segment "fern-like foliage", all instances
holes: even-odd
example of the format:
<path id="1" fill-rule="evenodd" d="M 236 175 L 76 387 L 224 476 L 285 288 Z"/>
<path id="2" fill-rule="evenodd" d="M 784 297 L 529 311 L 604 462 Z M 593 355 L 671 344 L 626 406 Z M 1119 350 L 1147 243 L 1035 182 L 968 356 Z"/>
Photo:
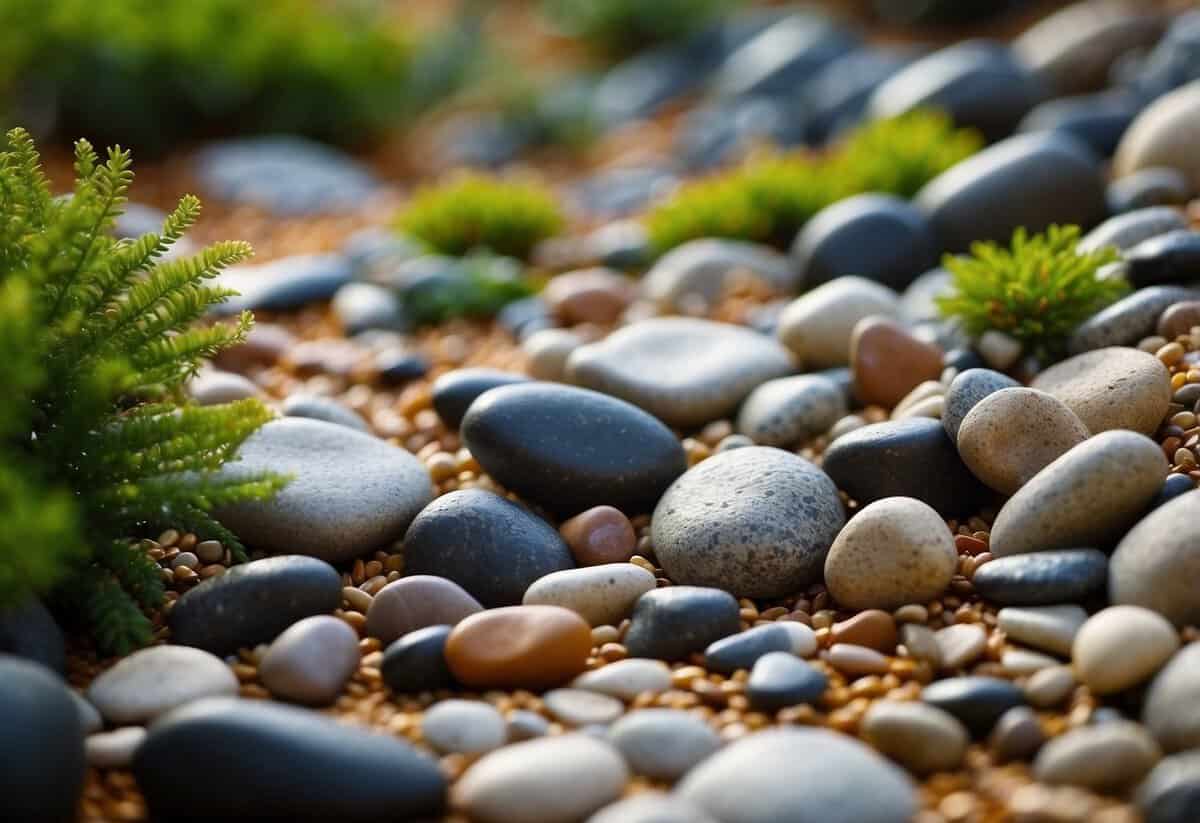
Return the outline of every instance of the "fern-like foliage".
<path id="1" fill-rule="evenodd" d="M 1067 338 L 1081 323 L 1128 292 L 1129 286 L 1122 277 L 1102 277 L 1100 269 L 1118 258 L 1116 250 L 1108 246 L 1086 254 L 1076 252 L 1081 230 L 1074 226 L 1051 226 L 1045 233 L 1031 236 L 1022 228 L 1016 231 L 1009 249 L 989 242 L 973 244 L 969 256 L 947 256 L 942 264 L 952 273 L 954 292 L 937 300 L 942 315 L 960 319 L 969 333 L 976 336 L 990 330 L 998 330 L 1022 342 L 1024 350 L 1048 362 L 1063 356 Z"/>
<path id="2" fill-rule="evenodd" d="M 221 242 L 188 259 L 160 260 L 196 219 L 200 206 L 194 197 L 184 197 L 158 234 L 117 241 L 110 234 L 132 181 L 129 153 L 114 147 L 103 161 L 85 140 L 75 144 L 76 188 L 69 197 L 53 199 L 31 137 L 19 128 L 8 133 L 8 149 L 0 154 L 0 384 L 6 388 L 0 403 L 0 583 L 0 605 L 35 591 L 82 618 L 104 652 L 121 652 L 149 641 L 150 624 L 143 611 L 160 604 L 164 593 L 155 565 L 127 539 L 154 524 L 180 525 L 220 537 L 240 556 L 242 546 L 208 514 L 214 507 L 237 501 L 267 498 L 283 484 L 280 477 L 223 480 L 215 472 L 271 414 L 255 400 L 202 408 L 177 404 L 181 387 L 214 352 L 243 339 L 252 321 L 247 313 L 230 325 L 197 325 L 204 312 L 233 293 L 210 282 L 224 267 L 250 256 L 247 243 Z"/>

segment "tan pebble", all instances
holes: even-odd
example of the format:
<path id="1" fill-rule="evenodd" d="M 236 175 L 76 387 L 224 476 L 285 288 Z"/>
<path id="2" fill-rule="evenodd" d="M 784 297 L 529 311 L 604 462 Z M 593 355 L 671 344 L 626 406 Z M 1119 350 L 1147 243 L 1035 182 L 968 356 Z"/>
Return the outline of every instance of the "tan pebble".
<path id="1" fill-rule="evenodd" d="M 202 563 L 207 564 L 219 563 L 224 555 L 224 547 L 219 541 L 213 540 L 206 540 L 196 544 L 194 551 L 196 555 Z"/>
<path id="2" fill-rule="evenodd" d="M 1161 668 L 1179 647 L 1179 639 L 1173 625 L 1159 614 L 1139 606 L 1117 605 L 1101 610 L 1086 621 L 1075 635 L 1072 651 L 1074 669 L 1078 678 L 1096 694 L 1105 695 L 1122 691 L 1145 681 Z"/>
<path id="3" fill-rule="evenodd" d="M 366 614 L 373 600 L 371 595 L 359 588 L 351 586 L 345 586 L 342 591 L 342 598 L 349 604 L 352 609 L 361 613 Z"/>
<path id="4" fill-rule="evenodd" d="M 541 294 L 551 309 L 565 324 L 594 323 L 602 325 L 611 325 L 617 321 L 636 295 L 636 289 L 632 280 L 617 272 L 606 268 L 593 268 L 567 272 L 551 279 Z"/>
<path id="5" fill-rule="evenodd" d="M 891 614 L 897 623 L 910 623 L 923 624 L 928 621 L 929 617 L 928 610 L 923 606 L 919 604 L 907 604 L 897 609 Z"/>
<path id="6" fill-rule="evenodd" d="M 1047 369 L 1036 376 L 1030 385 L 1034 388 L 1050 393 L 1067 405 L 1080 419 L 1093 435 L 1112 429 L 1129 429 L 1146 434 L 1155 432 L 1167 411 L 1171 396 L 1170 375 L 1163 363 L 1151 355 L 1127 347 L 1110 347 L 1077 355 Z"/>
<path id="7" fill-rule="evenodd" d="M 1158 333 L 1164 338 L 1161 345 L 1165 345 L 1168 341 L 1180 336 L 1188 334 L 1193 327 L 1200 326 L 1200 301 L 1186 301 L 1169 306 L 1159 318 L 1157 329 Z"/>
<path id="8" fill-rule="evenodd" d="M 944 710 L 916 701 L 902 702 L 882 700 L 874 703 L 864 716 L 860 725 L 862 735 L 870 744 L 915 773 L 921 775 L 955 769 L 961 764 L 969 742 L 969 735 L 961 722 Z"/>
<path id="9" fill-rule="evenodd" d="M 1032 674 L 1026 682 L 1023 688 L 1026 698 L 1030 704 L 1037 708 L 1047 709 L 1061 704 L 1075 688 L 1078 682 L 1071 667 L 1066 665 L 1060 665 L 1040 669 Z"/>
<path id="10" fill-rule="evenodd" d="M 576 561 L 580 566 L 588 566 L 628 561 L 632 557 L 636 547 L 637 538 L 631 523 L 623 513 L 611 506 L 598 506 L 583 512 L 564 522 L 560 528 L 560 532 Z"/>
<path id="11" fill-rule="evenodd" d="M 874 674 L 885 674 L 888 670 L 888 661 L 886 657 L 875 650 L 864 647 L 844 643 L 831 646 L 828 653 L 830 665 L 847 674 L 854 676 Z"/>
<path id="12" fill-rule="evenodd" d="M 409 632 L 431 625 L 454 625 L 466 616 L 482 611 L 482 605 L 456 583 L 444 578 L 427 575 L 413 575 L 385 585 L 374 596 L 367 613 L 367 628 L 370 635 L 379 638 L 385 645 Z"/>

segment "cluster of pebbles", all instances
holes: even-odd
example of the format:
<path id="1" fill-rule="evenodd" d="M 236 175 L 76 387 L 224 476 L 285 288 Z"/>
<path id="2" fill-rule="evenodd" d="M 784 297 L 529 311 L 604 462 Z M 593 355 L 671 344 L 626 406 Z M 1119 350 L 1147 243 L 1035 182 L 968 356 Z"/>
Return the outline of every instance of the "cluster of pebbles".
<path id="1" fill-rule="evenodd" d="M 994 144 L 932 182 L 911 204 L 877 196 L 832 206 L 803 232 L 791 254 L 717 238 L 695 241 L 663 257 L 638 281 L 601 265 L 558 274 L 539 297 L 511 305 L 494 321 L 404 330 L 395 290 L 454 276 L 453 264 L 375 228 L 352 234 L 337 250 L 287 257 L 231 273 L 260 325 L 190 386 L 195 403 L 261 396 L 280 412 L 245 444 L 228 473 L 284 472 L 294 479 L 274 500 L 217 513 L 254 551 L 241 565 L 220 542 L 173 529 L 141 543 L 170 590 L 150 648 L 105 661 L 63 638 L 36 601 L 0 618 L 0 752 L 5 805 L 19 819 L 445 819 L 481 823 L 775 823 L 788 820 L 945 823 L 1186 823 L 1200 818 L 1200 490 L 1200 234 L 1187 204 L 1200 185 L 1194 139 L 1200 136 L 1200 21 L 1193 12 L 1171 22 L 1121 3 L 1088 3 L 1061 12 L 1008 45 L 961 44 L 876 76 L 858 103 L 869 115 L 934 103 L 987 133 Z M 950 285 L 934 254 L 1055 222 L 1084 223 L 1082 247 L 1115 246 L 1134 291 L 1077 328 L 1061 363 L 1039 364 L 1003 333 L 970 340 L 932 307 Z M 312 162 L 315 191 L 338 186 L 340 157 L 300 154 L 256 174 L 255 152 L 300 150 L 279 142 L 203 154 L 204 169 L 242 164 L 220 179 L 225 197 L 294 204 Z M 1126 92 L 1095 92 L 1124 53 L 1150 52 Z M 726 84 L 764 91 L 813 64 L 796 56 L 759 78 L 733 74 Z M 799 51 L 818 45 L 796 21 L 769 42 Z M 875 242 L 883 229 L 920 234 L 921 242 Z M 576 257 L 599 263 L 594 234 L 576 243 Z M 375 186 L 356 173 L 349 204 Z"/>

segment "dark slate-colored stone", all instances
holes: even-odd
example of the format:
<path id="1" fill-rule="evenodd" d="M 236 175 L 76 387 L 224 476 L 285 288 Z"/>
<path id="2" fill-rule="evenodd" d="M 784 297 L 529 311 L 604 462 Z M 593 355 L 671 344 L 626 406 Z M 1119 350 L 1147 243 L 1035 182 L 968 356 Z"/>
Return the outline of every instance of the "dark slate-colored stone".
<path id="1" fill-rule="evenodd" d="M 1200 78 L 1200 9 L 1177 16 L 1172 22 L 1166 33 L 1145 60 L 1133 62 L 1130 83 L 1147 99 L 1153 99 L 1186 83 Z"/>
<path id="2" fill-rule="evenodd" d="M 508 303 L 496 316 L 496 322 L 520 340 L 540 330 L 554 326 L 551 312 L 544 300 L 539 296 L 532 296 Z"/>
<path id="3" fill-rule="evenodd" d="M 259 265 L 239 266 L 223 272 L 218 279 L 218 286 L 234 289 L 240 295 L 213 307 L 212 313 L 222 316 L 230 316 L 246 310 L 266 310 L 277 311 L 294 309 L 313 302 L 331 299 L 340 289 L 351 281 L 352 273 L 349 261 L 340 254 L 307 254 L 287 257 Z"/>
<path id="4" fill-rule="evenodd" d="M 918 276 L 937 264 L 937 251 L 935 239 L 924 215 L 907 201 L 890 195 L 863 194 L 841 200 L 817 213 L 799 233 L 791 249 L 804 287 L 811 288 L 845 275 L 857 275 L 902 291 Z"/>
<path id="5" fill-rule="evenodd" d="M 1050 605 L 1080 602 L 1103 587 L 1107 581 L 1108 561 L 1106 554 L 1091 548 L 1081 548 L 1038 552 L 997 558 L 979 567 L 972 579 L 975 589 L 985 598 L 1001 605 L 1022 606 Z"/>
<path id="6" fill-rule="evenodd" d="M 1179 210 L 1163 206 L 1151 206 L 1111 217 L 1093 229 L 1080 240 L 1077 249 L 1081 254 L 1094 251 L 1109 244 L 1120 250 L 1129 249 L 1148 239 L 1174 230 L 1187 228 L 1188 223 Z"/>
<path id="7" fill-rule="evenodd" d="M 839 437 L 825 452 L 823 468 L 841 489 L 862 505 L 887 497 L 900 496 L 913 497 L 928 504 L 945 516 L 954 516 L 969 511 L 987 497 L 987 492 L 961 461 L 956 448 L 939 421 L 929 418 L 910 418 L 869 425 Z"/>
<path id="8" fill-rule="evenodd" d="M 277 703 L 211 697 L 174 710 L 155 722 L 134 758 L 133 771 L 154 820 L 242 820 L 255 819 L 330 820 L 371 823 L 382 820 L 423 820 L 440 816 L 445 804 L 446 782 L 435 762 L 401 739 L 343 724 L 314 712 Z M 206 774 L 206 780 L 180 780 L 180 774 Z"/>
<path id="9" fill-rule="evenodd" d="M 793 645 L 791 633 L 782 625 L 770 624 L 757 627 L 719 640 L 709 645 L 704 651 L 706 667 L 710 670 L 725 674 L 731 674 L 738 669 L 751 669 L 759 658 L 771 652 L 789 652 Z"/>
<path id="10" fill-rule="evenodd" d="M 1068 350 L 1071 355 L 1111 346 L 1129 346 L 1154 333 L 1158 318 L 1166 308 L 1175 303 L 1200 298 L 1200 291 L 1179 286 L 1159 285 L 1140 289 L 1119 300 L 1087 320 L 1076 329 L 1068 340 Z"/>
<path id="11" fill-rule="evenodd" d="M 15 655 L 38 663 L 58 673 L 65 673 L 66 667 L 65 641 L 62 631 L 49 611 L 37 597 L 30 596 L 20 602 L 0 610 L 0 652 Z"/>
<path id="12" fill-rule="evenodd" d="M 1175 392 L 1172 396 L 1172 402 L 1179 403 L 1188 406 L 1192 406 L 1200 402 L 1200 384 L 1187 384 Z"/>
<path id="13" fill-rule="evenodd" d="M 413 693 L 453 687 L 456 681 L 445 660 L 444 651 L 447 639 L 453 627 L 446 625 L 434 625 L 409 632 L 389 645 L 385 651 L 380 669 L 384 680 L 390 688 L 399 693 Z"/>
<path id="14" fill-rule="evenodd" d="M 952 368 L 959 374 L 972 369 L 982 369 L 986 367 L 985 361 L 975 350 L 967 347 L 950 349 L 944 353 L 943 363 L 946 368 Z M 955 432 L 951 437 L 957 437 Z"/>
<path id="15" fill-rule="evenodd" d="M 1134 800 L 1144 819 L 1144 823 L 1194 823 L 1200 806 L 1200 750 L 1179 753 L 1164 758 L 1154 767 L 1137 788 Z"/>
<path id="16" fill-rule="evenodd" d="M 1114 153 L 1121 138 L 1142 107 L 1142 102 L 1135 96 L 1120 91 L 1060 98 L 1041 103 L 1031 110 L 1019 124 L 1018 132 L 1038 132 L 1051 131 L 1064 133 L 1079 140 L 1101 157 L 1109 157 Z"/>
<path id="17" fill-rule="evenodd" d="M 923 688 L 921 699 L 927 703 L 948 712 L 962 722 L 976 739 L 986 737 L 999 718 L 1009 709 L 1024 703 L 1023 695 L 1019 687 L 1007 680 L 982 676 L 964 676 L 937 681 Z"/>
<path id="18" fill-rule="evenodd" d="M 458 429 L 468 408 L 475 399 L 490 389 L 530 381 L 526 375 L 489 368 L 476 367 L 453 370 L 442 375 L 434 382 L 432 389 L 432 401 L 434 409 L 447 427 L 453 429 Z"/>
<path id="19" fill-rule="evenodd" d="M 1107 212 L 1103 176 L 1098 160 L 1086 145 L 1064 133 L 1050 132 L 1021 135 L 1004 140 L 955 165 L 925 186 L 916 196 L 916 205 L 926 212 L 942 248 L 951 252 L 965 251 L 975 241 L 990 240 L 1007 244 L 1016 228 L 1024 226 L 1030 233 L 1042 231 L 1052 224 L 1077 224 L 1087 228 L 1104 218 Z"/>
<path id="20" fill-rule="evenodd" d="M 1107 190 L 1107 199 L 1110 211 L 1114 214 L 1121 214 L 1158 206 L 1183 206 L 1189 201 L 1192 189 L 1187 177 L 1177 169 L 1166 167 L 1150 167 L 1135 171 L 1110 183 Z"/>
<path id="21" fill-rule="evenodd" d="M 857 48 L 859 40 L 854 34 L 835 22 L 818 14 L 799 13 L 788 16 L 768 27 L 728 57 L 715 80 L 717 93 L 723 96 L 791 96 L 802 83 L 832 61 Z"/>
<path id="22" fill-rule="evenodd" d="M 437 498 L 414 519 L 404 538 L 405 573 L 441 576 L 453 580 L 488 608 L 520 604 L 528 585 L 546 574 L 575 567 L 571 553 L 555 529 L 545 521 L 504 497 L 477 489 L 455 491 Z"/>
<path id="23" fill-rule="evenodd" d="M 777 651 L 761 656 L 754 665 L 746 686 L 746 693 L 752 707 L 758 711 L 771 713 L 783 708 L 804 703 L 812 703 L 819 699 L 828 685 L 828 679 L 824 673 L 803 660 L 787 652 Z"/>
<path id="24" fill-rule="evenodd" d="M 462 438 L 474 457 L 498 483 L 559 514 L 572 514 L 599 505 L 609 505 L 633 512 L 649 511 L 672 482 L 688 468 L 681 444 L 672 432 L 654 416 L 623 400 L 590 390 L 552 383 L 537 382 L 494 388 L 474 401 L 461 421 Z"/>
<path id="25" fill-rule="evenodd" d="M 1200 280 L 1200 232 L 1177 230 L 1145 240 L 1123 254 L 1128 279 L 1137 287 L 1174 283 L 1184 283 Z"/>
<path id="26" fill-rule="evenodd" d="M 878 86 L 911 62 L 915 55 L 911 52 L 894 49 L 870 49 L 864 48 L 844 55 L 830 62 L 802 87 L 801 93 L 805 109 L 808 113 L 804 126 L 806 139 L 813 144 L 821 144 L 859 121 L 866 109 L 871 95 Z"/>
<path id="27" fill-rule="evenodd" d="M 223 575 L 206 580 L 181 596 L 170 612 L 169 620 L 173 643 L 197 647 L 221 656 L 231 654 L 242 648 L 268 642 L 301 618 L 333 612 L 341 603 L 341 577 L 330 564 L 316 558 L 296 555 L 284 555 L 263 559 L 232 567 Z"/>
<path id="28" fill-rule="evenodd" d="M 1019 382 L 1002 373 L 984 368 L 968 368 L 958 374 L 950 384 L 945 395 L 942 422 L 944 428 L 953 443 L 957 443 L 958 431 L 963 419 L 972 408 L 987 396 L 1002 389 L 1021 386 Z"/>
<path id="29" fill-rule="evenodd" d="M 1022 117 L 1047 94 L 1044 86 L 1003 43 L 983 40 L 972 40 L 950 46 L 913 62 L 877 88 L 870 101 L 869 112 L 873 117 L 892 117 L 917 109 L 936 108 L 947 112 L 957 124 L 979 129 L 988 140 L 998 140 L 1010 135 Z"/>
<path id="30" fill-rule="evenodd" d="M 400 386 L 424 377 L 430 367 L 430 362 L 427 356 L 418 351 L 406 349 L 390 349 L 378 354 L 375 359 L 375 366 L 378 371 L 380 381 L 389 386 Z"/>
<path id="31" fill-rule="evenodd" d="M 696 88 L 706 77 L 707 71 L 697 64 L 697 56 L 684 44 L 673 44 L 639 54 L 611 68 L 599 81 L 593 97 L 592 113 L 603 126 L 614 126 L 651 115 L 667 102 Z"/>
<path id="32" fill-rule="evenodd" d="M 716 641 L 740 631 L 739 606 L 733 596 L 720 589 L 690 586 L 672 586 L 650 591 L 640 597 L 635 606 L 630 626 L 624 641 L 631 657 L 647 657 L 671 661 L 684 660 L 692 653 L 701 651 Z"/>
<path id="33" fill-rule="evenodd" d="M 22 658 L 0 653 L 0 798 L 0 818 L 15 821 L 74 821 L 85 775 L 84 732 L 79 709 L 60 677 L 44 666 Z"/>

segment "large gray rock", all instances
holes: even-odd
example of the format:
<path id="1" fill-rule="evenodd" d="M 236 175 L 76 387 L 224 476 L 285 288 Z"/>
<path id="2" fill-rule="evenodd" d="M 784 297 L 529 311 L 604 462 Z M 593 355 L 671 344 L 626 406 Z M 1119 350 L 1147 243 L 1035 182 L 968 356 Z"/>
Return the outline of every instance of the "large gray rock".
<path id="1" fill-rule="evenodd" d="M 1164 751 L 1171 752 L 1200 748 L 1200 644 L 1192 643 L 1179 650 L 1159 672 L 1149 686 L 1143 706 L 1142 721 L 1154 736 Z"/>
<path id="2" fill-rule="evenodd" d="M 1077 355 L 1047 369 L 1036 376 L 1031 385 L 1035 389 L 1051 394 L 1072 410 L 1093 434 L 1116 429 L 1126 429 L 1150 435 L 1157 430 L 1168 410 L 1171 397 L 1170 373 L 1156 357 L 1136 349 L 1121 347 L 1108 347 Z"/>
<path id="3" fill-rule="evenodd" d="M 222 507 L 215 512 L 219 520 L 250 546 L 272 552 L 306 554 L 336 563 L 382 547 L 399 538 L 419 511 L 433 499 L 433 487 L 427 471 L 418 459 L 404 450 L 344 426 L 305 418 L 287 418 L 269 422 L 242 445 L 238 452 L 239 459 L 222 468 L 222 478 L 248 478 L 268 471 L 293 477 L 290 483 L 271 500 Z"/>
<path id="4" fill-rule="evenodd" d="M 109 722 L 118 725 L 144 724 L 170 710 L 205 697 L 232 696 L 238 692 L 238 681 L 230 668 L 218 657 L 201 649 L 184 646 L 162 645 L 143 649 L 121 660 L 94 680 L 87 691 L 87 698 Z"/>
<path id="5" fill-rule="evenodd" d="M 1150 513 L 1122 539 L 1112 557 L 1109 570 L 1109 593 L 1112 603 L 1137 605 L 1157 611 L 1179 626 L 1200 623 L 1200 600 L 1196 598 L 1195 581 L 1200 578 L 1200 542 L 1197 538 L 1197 528 L 1200 523 L 1200 491 L 1190 491 L 1174 499 Z"/>

